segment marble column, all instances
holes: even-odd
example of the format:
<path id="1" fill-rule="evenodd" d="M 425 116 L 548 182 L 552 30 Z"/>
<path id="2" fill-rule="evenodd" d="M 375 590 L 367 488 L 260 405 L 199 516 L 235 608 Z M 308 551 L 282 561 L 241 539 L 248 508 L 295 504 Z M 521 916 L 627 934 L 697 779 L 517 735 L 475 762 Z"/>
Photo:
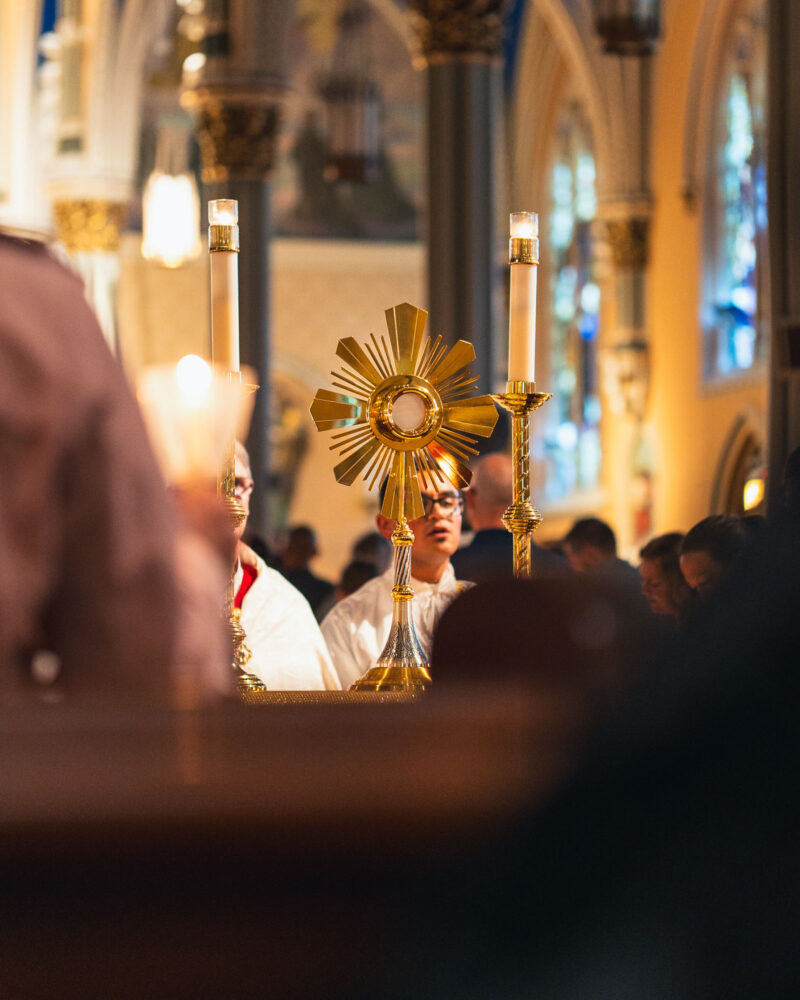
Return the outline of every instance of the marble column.
<path id="1" fill-rule="evenodd" d="M 649 378 L 649 349 L 647 333 L 646 292 L 650 221 L 649 217 L 624 206 L 617 206 L 617 217 L 605 219 L 605 239 L 609 249 L 613 272 L 614 298 L 616 309 L 616 319 L 613 336 L 604 349 L 604 358 L 612 376 L 610 381 L 614 394 L 611 403 L 614 411 L 632 416 L 640 423 L 645 419 Z"/>
<path id="2" fill-rule="evenodd" d="M 800 9 L 794 0 L 769 0 L 769 63 L 768 144 L 769 279 L 771 303 L 771 341 L 769 431 L 768 512 L 774 516 L 780 504 L 783 470 L 788 454 L 800 444 L 800 221 L 800 176 L 796 168 L 800 155 L 800 65 L 796 56 L 800 42 Z"/>
<path id="3" fill-rule="evenodd" d="M 507 268 L 505 250 L 508 234 L 499 232 L 498 215 L 503 112 L 502 71 L 503 25 L 507 0 L 410 0 L 409 7 L 419 47 L 418 65 L 424 66 L 427 78 L 427 168 L 428 186 L 427 247 L 429 331 L 444 336 L 450 344 L 461 338 L 473 342 L 477 354 L 472 373 L 479 376 L 481 392 L 492 392 L 504 380 L 505 330 L 505 298 L 503 291 Z M 521 211 L 531 206 L 516 206 Z"/>
<path id="4" fill-rule="evenodd" d="M 250 531 L 266 537 L 269 525 L 270 343 L 270 270 L 269 253 L 271 220 L 269 179 L 274 163 L 287 77 L 285 57 L 292 4 L 286 0 L 245 0 L 233 7 L 222 6 L 207 27 L 206 65 L 187 82 L 184 103 L 195 110 L 197 135 L 201 151 L 204 199 L 233 198 L 239 202 L 240 247 L 239 266 L 240 355 L 242 364 L 254 368 L 259 386 L 247 446 L 250 456 L 255 487 L 250 504 Z"/>

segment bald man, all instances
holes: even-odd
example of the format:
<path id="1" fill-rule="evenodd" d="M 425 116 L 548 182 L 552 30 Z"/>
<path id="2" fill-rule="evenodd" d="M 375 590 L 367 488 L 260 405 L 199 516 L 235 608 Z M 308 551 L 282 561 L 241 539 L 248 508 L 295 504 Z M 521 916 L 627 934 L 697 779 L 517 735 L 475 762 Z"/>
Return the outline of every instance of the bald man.
<path id="1" fill-rule="evenodd" d="M 458 550 L 451 558 L 457 578 L 479 583 L 513 577 L 513 538 L 502 523 L 502 516 L 513 500 L 513 469 L 511 457 L 501 453 L 489 453 L 476 461 L 471 485 L 466 494 L 466 506 L 470 523 L 475 533 L 470 544 Z M 568 567 L 564 559 L 532 542 L 531 565 L 533 575 L 548 575 L 568 572 Z"/>

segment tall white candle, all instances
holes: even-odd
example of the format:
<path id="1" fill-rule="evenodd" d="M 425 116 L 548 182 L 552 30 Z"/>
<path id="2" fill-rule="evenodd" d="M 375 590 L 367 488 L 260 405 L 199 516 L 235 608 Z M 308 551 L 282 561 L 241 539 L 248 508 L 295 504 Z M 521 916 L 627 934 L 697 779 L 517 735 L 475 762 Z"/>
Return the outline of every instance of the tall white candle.
<path id="1" fill-rule="evenodd" d="M 240 367 L 239 344 L 238 248 L 239 244 L 238 221 L 238 204 L 236 200 L 222 199 L 209 202 L 209 235 L 212 339 L 212 357 L 215 363 L 231 372 L 238 372 Z"/>
<path id="2" fill-rule="evenodd" d="M 538 262 L 538 217 L 536 213 L 526 212 L 511 213 L 509 251 L 510 271 L 509 318 L 509 349 L 508 380 L 534 383 L 535 379 L 536 302 Z"/>

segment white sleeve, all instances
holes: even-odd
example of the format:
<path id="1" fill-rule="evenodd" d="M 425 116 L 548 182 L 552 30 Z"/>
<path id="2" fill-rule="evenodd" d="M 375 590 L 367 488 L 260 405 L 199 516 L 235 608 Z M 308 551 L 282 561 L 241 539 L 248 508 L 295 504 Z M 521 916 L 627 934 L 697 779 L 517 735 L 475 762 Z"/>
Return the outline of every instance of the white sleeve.
<path id="1" fill-rule="evenodd" d="M 342 614 L 340 605 L 336 605 L 325 618 L 321 625 L 321 630 L 336 673 L 342 689 L 347 690 L 354 682 L 360 678 L 363 672 L 354 658 L 354 646 L 356 638 L 354 624 L 346 615 Z"/>

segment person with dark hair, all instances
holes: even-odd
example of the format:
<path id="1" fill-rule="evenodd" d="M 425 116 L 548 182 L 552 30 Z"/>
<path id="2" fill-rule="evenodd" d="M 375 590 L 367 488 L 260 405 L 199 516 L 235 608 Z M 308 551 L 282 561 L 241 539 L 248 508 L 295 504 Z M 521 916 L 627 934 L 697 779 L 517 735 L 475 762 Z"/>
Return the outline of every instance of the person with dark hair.
<path id="1" fill-rule="evenodd" d="M 337 601 L 349 596 L 354 593 L 370 580 L 379 574 L 375 563 L 365 561 L 353 560 L 346 565 L 342 573 L 339 583 L 336 587 L 334 592 Z"/>
<path id="2" fill-rule="evenodd" d="M 585 572 L 598 579 L 612 584 L 628 593 L 635 602 L 642 602 L 641 587 L 638 573 L 630 564 L 617 556 L 617 548 L 616 537 L 612 528 L 605 522 L 595 517 L 589 517 L 575 521 L 572 527 L 563 540 L 563 548 L 570 566 L 578 572 Z"/>
<path id="3" fill-rule="evenodd" d="M 729 575 L 747 548 L 748 534 L 738 517 L 720 514 L 707 517 L 692 527 L 683 540 L 680 551 L 680 568 L 687 583 L 703 600 L 718 589 L 720 585 Z"/>
<path id="4" fill-rule="evenodd" d="M 639 568 L 642 592 L 653 612 L 658 615 L 665 615 L 680 620 L 693 598 L 692 591 L 684 579 L 680 566 L 680 548 L 684 535 L 679 532 L 671 532 L 652 538 L 639 552 L 641 562 Z"/>
<path id="5" fill-rule="evenodd" d="M 420 475 L 419 482 L 423 505 L 423 515 L 408 522 L 415 536 L 411 549 L 411 571 L 414 594 L 413 611 L 417 636 L 424 654 L 429 653 L 434 630 L 442 612 L 464 587 L 457 581 L 450 559 L 457 548 L 460 536 L 463 499 L 460 493 L 449 481 L 437 477 Z M 322 632 L 343 687 L 348 688 L 376 663 L 389 635 L 393 612 L 392 592 L 394 568 L 390 566 L 383 574 L 369 581 L 353 594 L 336 604 L 322 621 Z M 379 512 L 376 518 L 377 527 L 385 539 L 391 539 L 396 523 Z"/>
<path id="6" fill-rule="evenodd" d="M 333 595 L 334 587 L 331 582 L 315 575 L 310 568 L 310 563 L 319 553 L 316 532 L 309 525 L 299 525 L 290 528 L 286 545 L 283 550 L 281 571 L 286 579 L 305 597 L 318 620 L 321 620 L 320 609 L 324 608 Z"/>
<path id="7" fill-rule="evenodd" d="M 562 544 L 570 565 L 577 571 L 581 572 L 616 558 L 617 548 L 615 533 L 607 523 L 594 517 L 576 520 L 564 539 Z"/>
<path id="8" fill-rule="evenodd" d="M 370 531 L 359 537 L 353 545 L 351 553 L 352 561 L 372 563 L 375 567 L 378 573 L 382 573 L 388 568 L 392 561 L 392 544 L 379 531 Z"/>

